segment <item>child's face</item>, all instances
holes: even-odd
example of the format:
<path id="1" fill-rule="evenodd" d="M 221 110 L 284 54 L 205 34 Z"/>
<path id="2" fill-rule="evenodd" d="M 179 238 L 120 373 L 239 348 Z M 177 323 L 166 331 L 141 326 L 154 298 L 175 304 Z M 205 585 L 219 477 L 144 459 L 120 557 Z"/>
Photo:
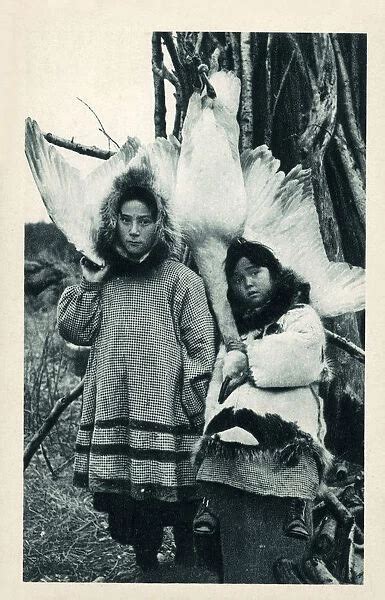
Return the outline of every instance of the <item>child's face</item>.
<path id="1" fill-rule="evenodd" d="M 117 231 L 120 243 L 124 248 L 129 258 L 138 260 L 150 251 L 155 241 L 156 235 L 156 224 L 151 210 L 147 204 L 140 200 L 133 199 L 124 202 L 121 207 L 117 225 Z"/>
<path id="2" fill-rule="evenodd" d="M 270 272 L 268 268 L 260 266 L 255 266 L 247 257 L 242 257 L 238 262 L 235 268 L 229 283 L 234 299 L 244 306 L 247 309 L 257 309 L 261 308 L 267 303 L 270 298 L 272 287 L 272 282 Z"/>

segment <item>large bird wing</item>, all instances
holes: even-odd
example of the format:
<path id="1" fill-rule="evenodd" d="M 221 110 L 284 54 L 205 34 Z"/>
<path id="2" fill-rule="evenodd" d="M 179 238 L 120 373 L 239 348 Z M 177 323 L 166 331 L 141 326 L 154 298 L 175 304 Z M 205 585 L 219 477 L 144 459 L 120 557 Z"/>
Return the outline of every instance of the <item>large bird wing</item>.
<path id="1" fill-rule="evenodd" d="M 362 310 L 365 305 L 365 270 L 348 264 L 330 262 L 326 255 L 320 231 L 319 222 L 314 200 L 310 169 L 305 170 L 299 165 L 293 168 L 286 176 L 279 169 L 280 163 L 272 155 L 267 146 L 261 146 L 253 150 L 244 151 L 241 160 L 248 203 L 248 212 L 244 233 L 245 238 L 263 243 L 272 249 L 283 265 L 292 269 L 311 284 L 311 303 L 322 316 L 335 316 L 348 312 Z"/>
<path id="2" fill-rule="evenodd" d="M 153 142 L 147 145 L 146 149 L 154 176 L 154 183 L 160 197 L 164 199 L 167 203 L 167 209 L 171 211 L 171 202 L 175 190 L 177 169 L 180 152 L 180 143 L 173 135 L 167 139 L 159 137 Z"/>
<path id="3" fill-rule="evenodd" d="M 111 189 L 114 178 L 125 170 L 128 164 L 136 154 L 140 144 L 135 138 L 129 138 L 119 151 L 83 179 L 79 170 L 71 166 L 67 162 L 54 146 L 46 141 L 36 121 L 29 118 L 26 120 L 25 141 L 25 151 L 33 176 L 49 215 L 52 220 L 76 248 L 96 264 L 102 265 L 104 262 L 97 253 L 95 247 L 96 236 L 100 223 L 100 210 L 103 200 Z"/>

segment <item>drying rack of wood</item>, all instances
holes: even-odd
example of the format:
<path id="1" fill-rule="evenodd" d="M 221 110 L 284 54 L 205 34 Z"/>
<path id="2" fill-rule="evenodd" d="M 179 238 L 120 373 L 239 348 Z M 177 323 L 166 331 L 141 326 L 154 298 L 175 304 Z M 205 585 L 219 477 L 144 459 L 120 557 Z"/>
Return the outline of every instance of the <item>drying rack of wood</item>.
<path id="1" fill-rule="evenodd" d="M 277 561 L 274 566 L 274 573 L 278 583 L 293 584 L 326 584 L 330 585 L 349 584 L 363 584 L 364 548 L 364 480 L 362 468 L 344 461 L 337 464 L 334 468 L 332 474 L 320 493 L 313 510 L 314 532 L 308 551 L 300 562 L 296 563 L 289 559 L 283 558 Z"/>

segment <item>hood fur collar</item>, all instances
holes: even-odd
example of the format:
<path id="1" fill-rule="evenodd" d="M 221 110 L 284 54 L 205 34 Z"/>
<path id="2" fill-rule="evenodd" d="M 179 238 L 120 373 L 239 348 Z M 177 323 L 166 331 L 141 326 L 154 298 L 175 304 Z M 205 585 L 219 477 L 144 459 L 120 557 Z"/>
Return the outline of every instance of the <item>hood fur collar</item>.
<path id="1" fill-rule="evenodd" d="M 150 193 L 155 199 L 158 214 L 157 221 L 157 241 L 149 256 L 144 262 L 142 266 L 155 264 L 167 257 L 171 257 L 177 254 L 179 250 L 179 235 L 168 206 L 168 199 L 162 196 L 156 183 L 156 177 L 148 157 L 144 154 L 135 166 L 131 166 L 128 171 L 116 178 L 111 191 L 104 201 L 101 211 L 101 219 L 102 223 L 97 235 L 96 248 L 100 256 L 110 264 L 117 264 L 121 270 L 123 263 L 129 266 L 130 262 L 122 258 L 114 248 L 118 215 L 122 200 L 126 196 L 129 189 L 133 187 L 139 187 Z"/>
<path id="2" fill-rule="evenodd" d="M 294 306 L 299 303 L 309 303 L 310 285 L 299 278 L 293 271 L 283 268 L 280 274 L 273 283 L 272 294 L 270 300 L 261 311 L 257 311 L 249 310 L 245 311 L 240 307 L 234 306 L 234 302 L 232 308 L 235 320 L 240 334 L 244 334 L 256 329 L 260 329 L 267 325 L 276 321 L 284 314 Z"/>

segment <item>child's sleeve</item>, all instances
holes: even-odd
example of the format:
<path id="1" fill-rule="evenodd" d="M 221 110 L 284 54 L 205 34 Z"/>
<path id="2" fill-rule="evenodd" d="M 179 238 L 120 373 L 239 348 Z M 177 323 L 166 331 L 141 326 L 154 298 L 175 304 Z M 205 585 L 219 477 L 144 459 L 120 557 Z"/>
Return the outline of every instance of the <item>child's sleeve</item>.
<path id="1" fill-rule="evenodd" d="M 88 346 L 92 344 L 99 330 L 101 319 L 101 314 L 100 291 L 103 283 L 92 283 L 87 281 L 83 278 L 80 284 L 68 287 L 64 291 L 59 301 L 57 311 L 57 317 L 58 329 L 61 336 L 67 341 L 80 346 Z"/>
<path id="2" fill-rule="evenodd" d="M 265 336 L 261 339 L 247 339 L 247 350 L 251 374 L 256 386 L 261 387 L 296 387 L 308 385 L 319 379 L 322 368 L 323 358 L 323 350 L 325 343 L 325 336 L 322 324 L 316 312 L 308 304 L 288 311 L 283 320 L 283 332 Z"/>
<path id="3" fill-rule="evenodd" d="M 209 309 L 204 286 L 202 280 L 192 272 L 185 283 L 180 310 L 180 331 L 184 361 L 184 380 L 188 384 L 184 394 L 184 401 L 188 403 L 187 407 L 190 416 L 203 423 L 205 401 L 208 385 L 210 380 L 215 359 L 216 350 L 214 321 Z"/>

